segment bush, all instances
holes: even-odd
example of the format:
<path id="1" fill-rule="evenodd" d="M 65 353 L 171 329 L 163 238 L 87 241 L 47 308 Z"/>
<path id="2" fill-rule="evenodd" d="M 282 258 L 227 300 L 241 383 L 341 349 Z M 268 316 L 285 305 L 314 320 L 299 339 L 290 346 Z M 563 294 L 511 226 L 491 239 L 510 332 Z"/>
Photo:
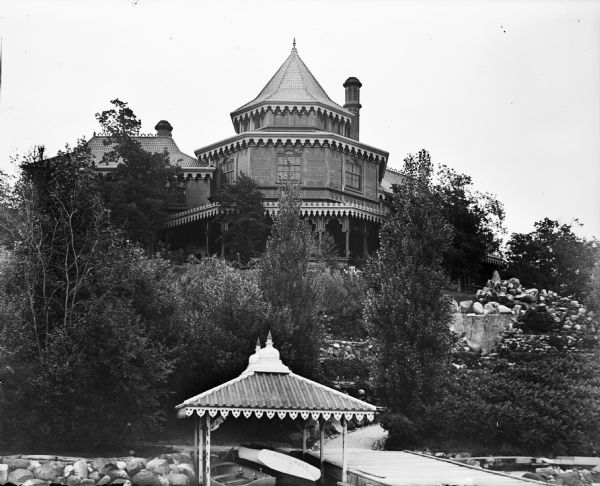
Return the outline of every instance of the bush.
<path id="1" fill-rule="evenodd" d="M 422 425 L 423 436 L 436 441 L 442 441 L 449 438 L 468 443 L 479 443 L 483 453 L 522 455 L 596 455 L 600 449 L 600 355 L 597 351 L 593 353 L 530 354 L 527 358 L 517 362 L 501 360 L 495 366 L 472 370 L 465 368 L 455 371 L 441 393 L 443 400 L 428 411 L 428 418 Z"/>

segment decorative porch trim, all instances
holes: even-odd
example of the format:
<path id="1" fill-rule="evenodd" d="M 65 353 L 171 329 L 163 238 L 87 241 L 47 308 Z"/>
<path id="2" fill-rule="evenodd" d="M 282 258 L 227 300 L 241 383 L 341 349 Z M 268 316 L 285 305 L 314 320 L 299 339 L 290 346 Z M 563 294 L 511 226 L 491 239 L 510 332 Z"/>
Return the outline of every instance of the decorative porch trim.
<path id="1" fill-rule="evenodd" d="M 354 418 L 359 421 L 363 421 L 366 418 L 369 422 L 373 422 L 375 412 L 358 412 L 348 411 L 342 412 L 331 410 L 321 410 L 317 411 L 313 410 L 292 409 L 286 410 L 272 409 L 239 408 L 189 407 L 185 407 L 185 416 L 190 417 L 196 414 L 200 417 L 204 417 L 207 413 L 212 419 L 219 414 L 225 419 L 230 413 L 235 419 L 242 415 L 246 418 L 250 418 L 253 414 L 260 419 L 264 413 L 270 420 L 276 416 L 281 420 L 288 416 L 293 419 L 297 418 L 299 414 L 302 419 L 306 420 L 309 416 L 315 420 L 322 418 L 326 421 L 332 417 L 336 420 L 340 420 L 343 416 L 348 420 Z"/>

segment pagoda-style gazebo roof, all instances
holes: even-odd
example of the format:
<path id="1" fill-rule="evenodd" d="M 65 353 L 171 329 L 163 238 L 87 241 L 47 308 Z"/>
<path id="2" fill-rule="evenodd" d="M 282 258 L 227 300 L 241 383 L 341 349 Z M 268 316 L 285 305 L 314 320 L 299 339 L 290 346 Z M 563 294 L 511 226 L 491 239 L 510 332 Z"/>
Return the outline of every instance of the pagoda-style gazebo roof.
<path id="1" fill-rule="evenodd" d="M 197 434 L 198 454 L 203 456 L 203 469 L 203 481 L 205 485 L 210 484 L 210 419 L 220 415 L 223 419 L 229 416 L 249 418 L 253 415 L 257 417 L 302 419 L 306 422 L 310 418 L 319 421 L 321 444 L 321 469 L 323 473 L 324 422 L 331 419 L 341 420 L 345 438 L 347 420 L 354 418 L 360 421 L 366 419 L 372 422 L 376 410 L 375 406 L 328 387 L 295 374 L 281 361 L 279 351 L 274 348 L 270 332 L 264 349 L 258 343 L 254 354 L 250 356 L 248 368 L 238 377 L 225 383 L 186 400 L 177 406 L 180 417 L 203 417 L 198 422 L 200 434 L 204 437 L 204 454 L 199 454 L 202 446 Z M 306 426 L 303 438 L 303 452 L 306 447 Z M 346 471 L 344 460 L 343 477 Z"/>

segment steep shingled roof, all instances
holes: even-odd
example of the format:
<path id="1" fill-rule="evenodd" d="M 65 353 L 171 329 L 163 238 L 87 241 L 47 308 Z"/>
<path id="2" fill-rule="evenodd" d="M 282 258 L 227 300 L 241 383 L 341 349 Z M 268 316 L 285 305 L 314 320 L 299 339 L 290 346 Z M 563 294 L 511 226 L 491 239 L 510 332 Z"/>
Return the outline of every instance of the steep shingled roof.
<path id="1" fill-rule="evenodd" d="M 366 418 L 372 421 L 376 410 L 375 406 L 334 389 L 294 374 L 281 361 L 279 351 L 274 348 L 270 332 L 265 347 L 261 348 L 258 342 L 254 355 L 250 355 L 248 367 L 239 377 L 186 400 L 176 407 L 190 417 L 194 412 L 201 416 L 208 412 L 212 418 L 219 412 L 225 419 L 230 413 L 235 417 L 243 413 L 246 418 L 253 414 L 259 419 L 264 413 L 270 418 L 276 415 L 281 419 L 287 416 L 295 418 L 299 415 L 305 419 L 310 415 L 316 420 L 321 415 L 326 421 L 331 416 L 339 420 L 343 413 L 348 419 L 355 417 L 359 420 Z"/>
<path id="2" fill-rule="evenodd" d="M 351 112 L 331 100 L 324 90 L 298 55 L 297 49 L 294 47 L 286 60 L 255 99 L 235 110 L 232 114 L 248 110 L 261 104 L 273 105 L 282 104 L 317 104 L 335 111 L 352 116 Z"/>
<path id="3" fill-rule="evenodd" d="M 139 142 L 143 150 L 152 153 L 160 153 L 167 152 L 171 164 L 176 165 L 184 169 L 201 167 L 202 165 L 196 158 L 181 152 L 172 137 L 162 136 L 139 136 L 133 138 Z M 95 163 L 98 168 L 112 168 L 116 167 L 117 163 L 102 163 L 103 156 L 112 150 L 112 146 L 103 144 L 107 137 L 94 135 L 89 141 L 88 145 Z"/>

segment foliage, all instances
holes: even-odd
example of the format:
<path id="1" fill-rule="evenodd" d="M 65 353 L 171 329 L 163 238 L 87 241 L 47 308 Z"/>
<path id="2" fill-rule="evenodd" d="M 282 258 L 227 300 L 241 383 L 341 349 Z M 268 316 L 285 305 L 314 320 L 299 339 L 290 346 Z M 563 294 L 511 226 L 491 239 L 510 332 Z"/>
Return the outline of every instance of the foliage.
<path id="1" fill-rule="evenodd" d="M 438 393 L 444 398 L 427 412 L 433 419 L 423 436 L 440 440 L 450 437 L 459 442 L 477 444 L 480 454 L 537 455 L 597 455 L 600 450 L 600 357 L 596 351 L 591 353 L 530 354 L 527 359 L 499 361 L 493 368 L 470 369 L 466 368 L 455 370 L 452 377 Z"/>
<path id="2" fill-rule="evenodd" d="M 266 245 L 266 250 L 261 259 L 259 267 L 259 283 L 266 300 L 272 306 L 274 313 L 274 320 L 272 329 L 275 342 L 279 347 L 284 361 L 297 373 L 314 379 L 319 373 L 319 351 L 323 336 L 321 323 L 317 318 L 320 293 L 314 277 L 309 270 L 309 258 L 314 246 L 314 241 L 310 226 L 301 216 L 300 209 L 301 201 L 297 184 L 291 180 L 279 188 L 279 210 Z"/>
<path id="3" fill-rule="evenodd" d="M 592 269 L 590 277 L 589 289 L 589 293 L 586 300 L 586 304 L 590 310 L 592 310 L 597 313 L 600 313 L 600 247 L 596 249 L 595 256 L 595 262 Z"/>
<path id="4" fill-rule="evenodd" d="M 172 370 L 179 332 L 171 319 L 176 307 L 170 288 L 173 276 L 168 265 L 160 260 L 150 260 L 111 228 L 96 185 L 97 179 L 84 144 L 46 160 L 41 150 L 21 163 L 21 176 L 10 201 L 22 218 L 12 231 L 11 248 L 2 260 L 0 292 L 0 372 L 2 379 L 0 390 L 0 436 L 14 438 L 16 448 L 44 444 L 49 446 L 90 447 L 139 438 L 157 426 L 163 418 L 158 401 L 167 394 L 167 378 Z"/>
<path id="5" fill-rule="evenodd" d="M 181 399 L 189 398 L 190 395 L 224 382 L 241 373 L 246 366 L 248 357 L 254 348 L 257 338 L 267 336 L 269 324 L 270 308 L 265 302 L 254 271 L 239 271 L 222 259 L 205 258 L 195 264 L 190 264 L 179 282 L 177 291 L 184 295 L 182 314 L 185 330 L 184 339 L 187 345 L 182 351 L 181 368 L 177 374 L 178 379 L 176 386 Z"/>
<path id="6" fill-rule="evenodd" d="M 158 240 L 158 235 L 168 215 L 168 201 L 170 192 L 177 191 L 179 187 L 175 180 L 176 168 L 170 164 L 167 154 L 151 153 L 145 151 L 134 137 L 138 135 L 141 122 L 125 102 L 116 99 L 111 101 L 113 108 L 95 115 L 108 136 L 103 142 L 112 149 L 104 156 L 103 162 L 118 163 L 116 169 L 102 183 L 102 191 L 104 203 L 110 211 L 112 224 L 121 229 L 133 240 L 142 244 L 149 250 L 154 249 Z"/>
<path id="7" fill-rule="evenodd" d="M 391 214 L 380 230 L 380 249 L 368 265 L 365 273 L 370 290 L 365 306 L 365 316 L 371 335 L 380 346 L 375 374 L 376 390 L 382 405 L 386 406 L 389 416 L 386 424 L 391 425 L 390 420 L 402 420 L 405 425 L 410 423 L 413 434 L 409 437 L 394 437 L 398 429 L 391 427 L 390 441 L 409 446 L 417 440 L 416 431 L 424 427 L 430 418 L 423 412 L 437 400 L 437 389 L 443 381 L 449 355 L 450 335 L 448 324 L 450 317 L 450 305 L 443 291 L 449 283 L 442 269 L 442 257 L 447 248 L 451 230 L 444 219 L 432 189 L 432 163 L 426 150 L 415 156 L 406 157 L 403 172 L 406 183 L 395 187 L 391 200 Z"/>
<path id="8" fill-rule="evenodd" d="M 367 334 L 362 317 L 363 306 L 366 295 L 366 286 L 361 272 L 344 269 L 324 269 L 316 277 L 322 290 L 321 317 L 326 324 L 327 331 L 339 338 L 343 337 L 352 338 L 365 338 Z"/>
<path id="9" fill-rule="evenodd" d="M 258 258 L 264 251 L 269 230 L 264 214 L 264 209 L 262 204 L 263 196 L 256 183 L 248 176 L 241 173 L 234 184 L 225 184 L 217 196 L 220 206 L 221 213 L 219 220 L 228 226 L 223 235 L 227 259 L 238 261 L 243 264 L 247 264 L 251 259 Z"/>
<path id="10" fill-rule="evenodd" d="M 466 275 L 477 278 L 479 273 L 482 259 L 489 253 L 498 250 L 503 229 L 504 212 L 503 205 L 491 194 L 478 192 L 474 189 L 471 177 L 464 174 L 460 174 L 446 166 L 440 166 L 433 189 L 438 197 L 443 216 L 453 229 L 451 242 L 444 255 L 443 266 L 452 278 L 457 278 Z"/>
<path id="11" fill-rule="evenodd" d="M 507 272 L 518 277 L 524 286 L 553 290 L 562 295 L 569 295 L 584 299 L 589 293 L 590 278 L 598 245 L 598 240 L 589 240 L 577 236 L 573 231 L 573 224 L 561 224 L 548 218 L 535 223 L 535 230 L 527 234 L 519 233 L 513 234 L 508 243 L 508 258 L 509 266 Z"/>

